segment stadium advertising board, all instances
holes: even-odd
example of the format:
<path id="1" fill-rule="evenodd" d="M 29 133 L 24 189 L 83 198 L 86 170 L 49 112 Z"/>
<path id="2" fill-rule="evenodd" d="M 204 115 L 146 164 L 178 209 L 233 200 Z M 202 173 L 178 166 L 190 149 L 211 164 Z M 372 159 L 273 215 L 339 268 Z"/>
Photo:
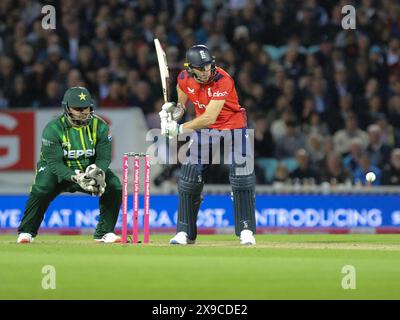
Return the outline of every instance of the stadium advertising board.
<path id="1" fill-rule="evenodd" d="M 286 195 L 278 196 L 258 195 L 256 209 L 257 227 L 261 229 L 316 229 L 320 228 L 339 229 L 360 229 L 371 228 L 400 227 L 400 212 L 398 208 L 398 197 L 387 195 L 350 195 L 346 196 L 340 195 Z M 44 228 L 62 229 L 75 228 L 82 229 L 95 227 L 99 215 L 97 198 L 83 195 L 62 195 L 55 200 L 49 208 L 42 226 Z M 220 229 L 234 227 L 232 201 L 229 195 L 206 195 L 198 216 L 198 228 Z M 173 195 L 155 195 L 151 196 L 150 224 L 152 229 L 175 228 L 177 215 L 177 197 Z M 27 196 L 0 196 L 0 228 L 16 228 L 20 222 Z M 132 210 L 130 206 L 128 225 L 131 225 Z M 129 197 L 128 202 L 131 207 L 133 198 Z M 121 224 L 120 219 L 115 227 L 120 228 Z M 143 214 L 143 210 L 139 209 L 139 218 Z M 142 208 L 143 199 L 141 197 L 140 202 Z"/>

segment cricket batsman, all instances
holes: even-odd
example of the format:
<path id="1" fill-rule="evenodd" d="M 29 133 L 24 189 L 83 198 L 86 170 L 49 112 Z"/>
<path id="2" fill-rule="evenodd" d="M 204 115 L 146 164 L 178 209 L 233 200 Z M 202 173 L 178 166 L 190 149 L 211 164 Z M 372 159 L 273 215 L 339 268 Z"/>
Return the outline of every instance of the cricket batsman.
<path id="1" fill-rule="evenodd" d="M 217 148 L 213 148 L 213 144 L 218 143 L 222 140 L 231 144 L 232 159 L 229 178 L 232 189 L 232 194 L 234 210 L 235 233 L 240 239 L 240 244 L 252 245 L 256 243 L 254 236 L 256 231 L 255 210 L 255 179 L 253 155 L 247 151 L 251 143 L 248 132 L 245 109 L 240 107 L 234 81 L 227 72 L 216 66 L 215 59 L 205 45 L 195 45 L 186 52 L 185 69 L 178 76 L 177 93 L 178 99 L 177 103 L 168 102 L 163 105 L 160 114 L 162 135 L 173 137 L 183 133 L 193 132 L 190 134 L 192 146 L 190 154 L 182 165 L 178 185 L 179 200 L 178 209 L 177 234 L 170 240 L 170 244 L 193 244 L 197 236 L 197 217 L 199 208 L 202 201 L 203 175 L 209 166 L 207 159 Z M 177 122 L 184 114 L 188 99 L 193 103 L 196 117 L 192 120 L 181 124 Z M 243 164 L 236 161 L 239 156 L 243 156 L 243 151 L 249 161 Z M 196 152 L 199 148 L 202 152 Z"/>
<path id="2" fill-rule="evenodd" d="M 119 179 L 109 168 L 111 160 L 111 135 L 107 123 L 99 117 L 94 114 L 94 104 L 90 94 L 86 88 L 80 87 L 72 87 L 65 92 L 62 103 L 63 114 L 48 123 L 42 132 L 42 142 L 40 159 L 37 164 L 36 175 L 25 209 L 23 218 L 18 229 L 18 243 L 31 243 L 37 234 L 49 204 L 62 192 L 83 192 L 99 197 L 100 216 L 94 235 L 94 241 L 109 243 L 121 242 L 120 237 L 114 234 L 114 229 L 118 216 L 122 198 L 122 187 Z"/>

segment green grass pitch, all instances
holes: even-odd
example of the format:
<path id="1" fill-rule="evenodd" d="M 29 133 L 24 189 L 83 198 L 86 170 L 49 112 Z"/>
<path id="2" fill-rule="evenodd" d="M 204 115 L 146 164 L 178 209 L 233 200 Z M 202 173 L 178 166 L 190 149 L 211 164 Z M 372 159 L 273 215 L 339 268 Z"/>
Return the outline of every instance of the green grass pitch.
<path id="1" fill-rule="evenodd" d="M 0 299 L 282 299 L 400 299 L 400 235 L 258 235 L 256 247 L 242 247 L 233 235 L 199 235 L 196 246 L 168 246 L 169 235 L 153 235 L 150 244 L 144 245 L 98 244 L 93 242 L 90 236 L 56 236 L 40 235 L 33 244 L 16 245 L 16 236 L 4 235 L 0 237 Z M 346 265 L 354 265 L 356 289 L 342 289 L 342 268 Z M 56 289 L 48 290 L 42 289 L 42 279 L 47 275 L 42 273 L 42 268 L 47 265 L 54 266 L 56 272 L 55 279 Z"/>

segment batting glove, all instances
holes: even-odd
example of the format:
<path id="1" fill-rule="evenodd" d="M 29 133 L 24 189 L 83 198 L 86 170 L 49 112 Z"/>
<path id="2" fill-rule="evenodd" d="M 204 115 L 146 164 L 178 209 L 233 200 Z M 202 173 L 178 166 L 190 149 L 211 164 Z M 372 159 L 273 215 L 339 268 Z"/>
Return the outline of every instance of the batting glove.
<path id="1" fill-rule="evenodd" d="M 182 133 L 183 125 L 178 124 L 176 121 L 172 120 L 167 120 L 165 124 L 165 127 L 166 135 L 171 138 L 177 136 L 181 133 Z"/>
<path id="2" fill-rule="evenodd" d="M 170 102 L 165 102 L 162 107 L 162 111 L 164 111 L 170 114 L 171 114 L 172 120 L 173 120 L 177 121 L 181 119 L 184 114 L 186 110 L 185 106 L 180 103 Z"/>

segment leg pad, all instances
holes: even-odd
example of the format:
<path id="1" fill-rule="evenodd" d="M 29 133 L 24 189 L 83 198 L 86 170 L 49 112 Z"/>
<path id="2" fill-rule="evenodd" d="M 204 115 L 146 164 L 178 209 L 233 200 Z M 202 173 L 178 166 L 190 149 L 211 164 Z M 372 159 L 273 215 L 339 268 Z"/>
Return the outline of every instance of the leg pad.
<path id="1" fill-rule="evenodd" d="M 239 236 L 241 231 L 246 229 L 250 230 L 255 234 L 256 230 L 255 209 L 255 174 L 247 175 L 234 175 L 231 169 L 230 180 L 232 191 L 232 195 L 234 206 L 235 234 Z"/>
<path id="2" fill-rule="evenodd" d="M 187 233 L 190 240 L 195 240 L 197 236 L 197 224 L 196 226 L 198 212 L 202 201 L 201 193 L 203 188 L 202 174 L 199 165 L 186 164 L 181 166 L 181 172 L 178 184 L 179 199 L 178 210 L 177 232 L 183 231 Z"/>

